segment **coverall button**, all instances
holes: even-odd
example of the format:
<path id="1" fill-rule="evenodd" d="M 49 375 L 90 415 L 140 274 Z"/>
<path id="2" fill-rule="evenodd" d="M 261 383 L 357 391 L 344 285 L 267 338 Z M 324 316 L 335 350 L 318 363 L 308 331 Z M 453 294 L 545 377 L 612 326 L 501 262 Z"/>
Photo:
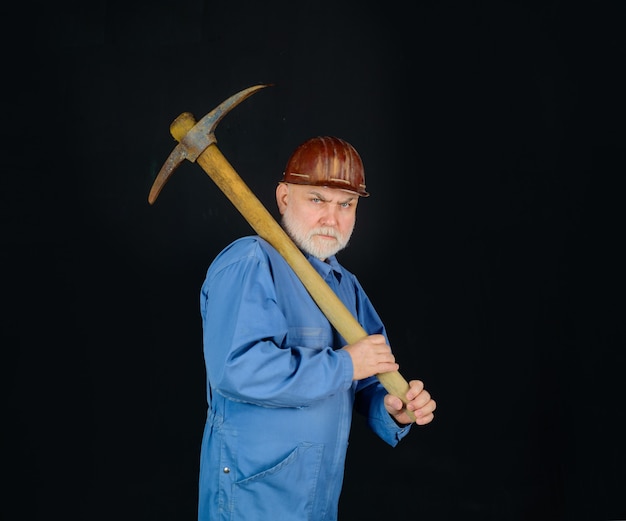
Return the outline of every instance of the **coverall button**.
<path id="1" fill-rule="evenodd" d="M 227 474 L 230 473 L 230 468 L 228 467 L 224 467 L 223 470 L 223 472 Z"/>

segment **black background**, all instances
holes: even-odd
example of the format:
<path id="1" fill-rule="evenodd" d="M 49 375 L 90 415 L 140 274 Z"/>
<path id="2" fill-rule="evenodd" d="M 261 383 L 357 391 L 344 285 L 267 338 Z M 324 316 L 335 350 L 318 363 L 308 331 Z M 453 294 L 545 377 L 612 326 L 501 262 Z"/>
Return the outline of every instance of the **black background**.
<path id="1" fill-rule="evenodd" d="M 396 4 L 357 2 L 225 2 L 160 0 L 156 2 L 66 2 L 3 7 L 2 254 L 4 280 L 2 467 L 6 484 L 1 505 L 3 519 L 195 520 L 199 445 L 206 411 L 198 292 L 211 259 L 230 241 L 253 230 L 197 164 L 182 163 L 152 207 L 146 201 L 154 177 L 175 145 L 168 126 L 183 111 L 200 118 L 230 96 L 251 85 L 272 83 L 231 111 L 215 131 L 220 150 L 275 216 L 274 189 L 290 152 L 304 139 L 323 134 L 340 136 L 356 146 L 364 161 L 370 198 L 360 202 L 355 235 L 339 260 L 358 276 L 386 322 L 403 377 L 423 379 L 440 406 L 434 423 L 414 430 L 396 449 L 389 448 L 355 419 L 340 510 L 341 520 L 609 520 L 626 518 L 624 279 L 625 39 L 621 2 L 427 2 Z"/>

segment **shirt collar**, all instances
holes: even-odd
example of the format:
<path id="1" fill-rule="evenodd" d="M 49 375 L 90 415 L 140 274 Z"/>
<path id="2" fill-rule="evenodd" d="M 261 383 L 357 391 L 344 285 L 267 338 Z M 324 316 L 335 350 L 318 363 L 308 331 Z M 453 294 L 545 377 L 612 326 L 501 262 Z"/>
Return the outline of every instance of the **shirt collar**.
<path id="1" fill-rule="evenodd" d="M 325 280 L 331 272 L 332 272 L 339 283 L 341 281 L 342 273 L 342 269 L 339 263 L 334 255 L 326 259 L 326 261 L 323 261 L 307 253 L 305 255 L 309 261 Z"/>

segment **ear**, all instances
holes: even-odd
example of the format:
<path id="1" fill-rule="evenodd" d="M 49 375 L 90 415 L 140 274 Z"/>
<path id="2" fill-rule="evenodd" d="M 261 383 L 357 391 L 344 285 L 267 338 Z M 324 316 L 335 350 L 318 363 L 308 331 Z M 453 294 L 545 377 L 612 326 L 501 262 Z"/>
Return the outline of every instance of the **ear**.
<path id="1" fill-rule="evenodd" d="M 289 189 L 287 183 L 279 182 L 276 188 L 276 199 L 278 207 L 280 214 L 283 215 L 285 210 L 288 203 Z"/>

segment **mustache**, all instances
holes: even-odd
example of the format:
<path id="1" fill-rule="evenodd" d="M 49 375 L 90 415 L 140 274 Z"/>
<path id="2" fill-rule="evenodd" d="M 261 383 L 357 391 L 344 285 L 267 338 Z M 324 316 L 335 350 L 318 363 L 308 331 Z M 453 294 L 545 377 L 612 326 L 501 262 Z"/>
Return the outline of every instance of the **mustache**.
<path id="1" fill-rule="evenodd" d="M 311 237 L 315 235 L 324 235 L 332 237 L 336 239 L 340 239 L 340 235 L 339 234 L 334 228 L 320 227 L 321 228 L 316 228 L 310 231 L 309 233 L 309 237 Z"/>

